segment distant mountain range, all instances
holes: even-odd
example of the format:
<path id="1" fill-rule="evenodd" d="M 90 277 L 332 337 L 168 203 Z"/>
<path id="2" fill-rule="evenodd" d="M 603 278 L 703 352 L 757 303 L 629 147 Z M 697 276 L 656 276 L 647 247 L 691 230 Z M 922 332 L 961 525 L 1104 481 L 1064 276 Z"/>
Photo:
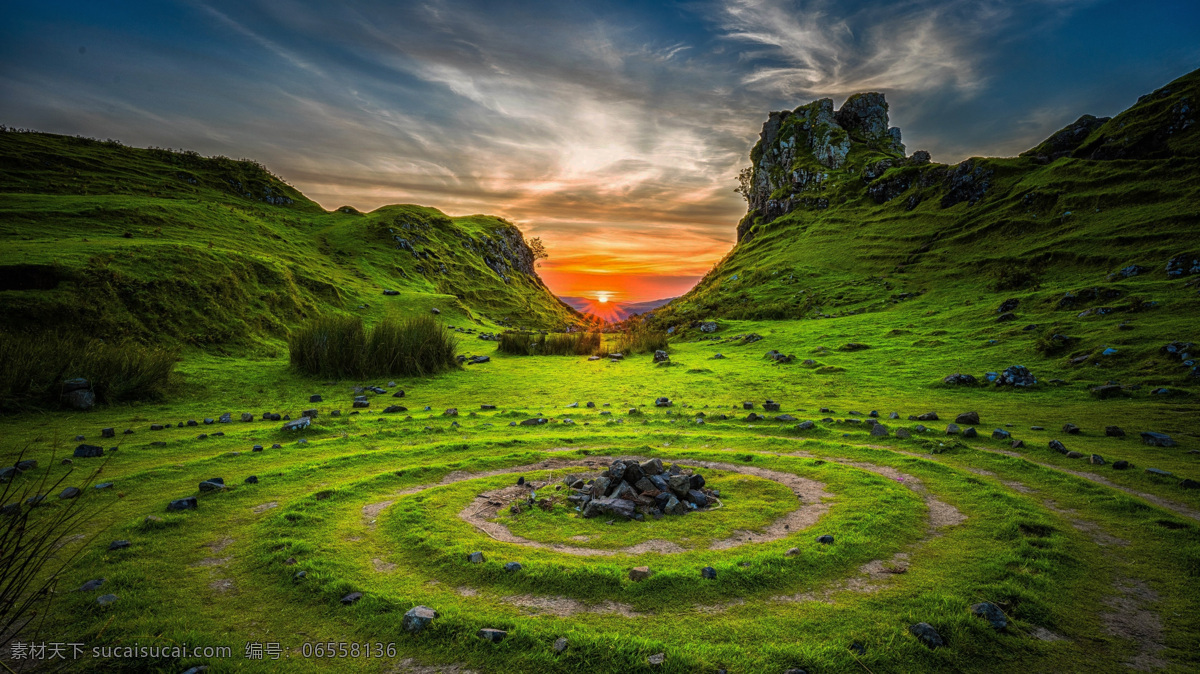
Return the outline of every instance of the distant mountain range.
<path id="1" fill-rule="evenodd" d="M 658 308 L 672 301 L 674 297 L 638 302 L 626 302 L 610 301 L 602 303 L 594 299 L 583 297 L 561 296 L 558 298 L 571 307 L 582 313 L 592 315 L 609 322 L 616 322 L 624 320 L 633 314 L 642 314 Z"/>

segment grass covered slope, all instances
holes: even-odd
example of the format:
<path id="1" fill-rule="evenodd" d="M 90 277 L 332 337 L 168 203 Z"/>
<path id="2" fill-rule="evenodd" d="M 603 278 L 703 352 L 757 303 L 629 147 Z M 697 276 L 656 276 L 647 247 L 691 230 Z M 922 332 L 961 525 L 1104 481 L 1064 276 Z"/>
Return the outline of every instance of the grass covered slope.
<path id="1" fill-rule="evenodd" d="M 393 310 L 409 314 L 439 308 L 448 318 L 553 328 L 574 322 L 578 315 L 551 295 L 534 272 L 532 256 L 519 230 L 509 222 L 490 216 L 449 217 L 435 209 L 409 205 L 386 206 L 365 215 L 348 206 L 329 213 L 254 162 L 202 157 L 196 153 L 126 147 L 115 142 L 6 130 L 0 134 L 0 302 L 4 329 L 15 331 L 68 330 L 104 337 L 193 344 L 251 344 L 282 339 L 290 326 L 321 312 L 355 312 L 372 322 Z"/>
<path id="2" fill-rule="evenodd" d="M 780 319 L 825 317 L 867 311 L 883 311 L 919 295 L 944 308 L 969 295 L 989 309 L 1015 293 L 1022 297 L 1022 310 L 1032 305 L 1049 309 L 1066 293 L 1104 286 L 1106 297 L 1093 303 L 1137 305 L 1130 298 L 1143 295 L 1180 322 L 1200 311 L 1192 268 L 1200 253 L 1195 237 L 1200 219 L 1200 125 L 1196 124 L 1200 77 L 1197 70 L 1144 97 L 1133 107 L 1110 120 L 1084 117 L 1029 152 L 1013 158 L 972 158 L 954 167 L 934 163 L 920 150 L 905 158 L 897 130 L 887 130 L 887 105 L 879 94 L 857 95 L 835 113 L 828 99 L 770 117 L 751 155 L 754 165 L 742 188 L 751 208 L 739 227 L 739 243 L 692 291 L 656 313 L 657 323 L 682 327 L 695 320 L 715 317 Z M 1167 265 L 1174 258 L 1183 274 L 1168 277 Z M 1138 276 L 1110 275 L 1139 264 Z M 1037 320 L 1052 320 L 1060 314 L 1039 314 Z M 1086 309 L 1093 300 L 1083 299 L 1075 311 Z"/>

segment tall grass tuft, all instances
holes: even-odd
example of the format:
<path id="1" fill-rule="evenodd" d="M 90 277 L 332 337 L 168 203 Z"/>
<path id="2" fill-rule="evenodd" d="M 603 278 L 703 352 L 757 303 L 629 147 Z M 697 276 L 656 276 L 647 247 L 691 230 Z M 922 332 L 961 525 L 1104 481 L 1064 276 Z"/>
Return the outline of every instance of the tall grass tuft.
<path id="1" fill-rule="evenodd" d="M 368 337 L 362 368 L 363 376 L 429 376 L 457 367 L 456 354 L 458 343 L 456 338 L 439 322 L 432 317 L 423 315 L 403 320 L 388 318 L 375 326 Z"/>
<path id="2" fill-rule="evenodd" d="M 88 530 L 90 520 L 111 504 L 94 501 L 89 487 L 103 468 L 102 464 L 78 487 L 82 494 L 70 499 L 51 498 L 50 494 L 62 488 L 75 469 L 69 470 L 56 479 L 51 476 L 51 467 L 45 467 L 38 476 L 30 476 L 21 470 L 0 488 L 0 503 L 8 504 L 0 515 L 0 634 L 11 636 L 20 633 L 38 614 L 47 615 L 60 576 L 103 530 L 91 528 L 89 541 L 64 550 L 59 549 L 79 537 L 79 532 Z M 25 450 L 17 456 L 16 466 L 22 466 Z"/>
<path id="3" fill-rule="evenodd" d="M 641 353 L 647 353 L 659 350 L 668 350 L 668 335 L 664 332 L 641 327 L 634 327 L 619 334 L 614 348 L 615 352 L 624 354 Z"/>
<path id="4" fill-rule="evenodd" d="M 317 318 L 291 333 L 288 339 L 290 364 L 298 370 L 311 374 L 335 378 L 352 378 L 360 376 L 366 337 L 363 321 L 360 317 L 325 315 Z"/>
<path id="5" fill-rule="evenodd" d="M 351 378 L 377 376 L 430 376 L 456 367 L 457 340 L 443 325 L 430 316 L 420 316 L 402 320 L 390 317 L 376 324 L 368 333 L 360 317 L 322 316 L 297 330 L 288 337 L 291 366 L 305 373 L 336 378 Z"/>
<path id="6" fill-rule="evenodd" d="M 0 410 L 7 411 L 58 405 L 63 379 L 83 378 L 89 381 L 97 402 L 105 404 L 131 400 L 156 400 L 164 396 L 173 378 L 175 364 L 180 358 L 176 349 L 141 345 L 133 342 L 109 343 L 96 339 L 79 336 L 52 334 L 28 335 L 0 334 Z"/>
<path id="7" fill-rule="evenodd" d="M 596 332 L 556 333 L 547 334 L 524 332 L 505 332 L 500 335 L 497 349 L 501 353 L 524 356 L 539 355 L 591 355 L 600 353 L 602 344 L 602 335 Z"/>

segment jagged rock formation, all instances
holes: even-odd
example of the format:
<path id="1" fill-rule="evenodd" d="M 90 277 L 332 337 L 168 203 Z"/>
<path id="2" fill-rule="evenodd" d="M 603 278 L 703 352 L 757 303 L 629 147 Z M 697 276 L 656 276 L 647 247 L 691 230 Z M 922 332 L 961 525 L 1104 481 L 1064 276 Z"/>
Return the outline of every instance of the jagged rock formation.
<path id="1" fill-rule="evenodd" d="M 771 112 L 763 126 L 759 141 L 751 152 L 753 171 L 745 193 L 751 211 L 738 227 L 739 241 L 745 236 L 756 216 L 770 220 L 803 206 L 827 208 L 828 200 L 818 195 L 831 170 L 842 169 L 847 162 L 853 143 L 860 143 L 881 157 L 903 161 L 905 151 L 899 128 L 888 126 L 888 105 L 882 93 L 854 94 L 835 112 L 831 98 L 820 99 L 790 111 Z M 875 167 L 881 171 L 893 164 Z"/>

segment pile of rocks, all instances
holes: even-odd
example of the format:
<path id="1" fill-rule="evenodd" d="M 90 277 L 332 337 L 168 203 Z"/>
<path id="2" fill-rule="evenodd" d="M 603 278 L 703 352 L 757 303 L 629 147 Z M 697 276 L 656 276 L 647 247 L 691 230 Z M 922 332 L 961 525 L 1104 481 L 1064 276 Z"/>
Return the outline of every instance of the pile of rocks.
<path id="1" fill-rule="evenodd" d="M 695 510 L 704 510 L 716 505 L 720 492 L 705 487 L 705 478 L 693 471 L 673 464 L 666 468 L 660 459 L 652 459 L 643 463 L 631 460 L 616 460 L 599 476 L 593 479 L 577 475 L 568 475 L 564 481 L 571 490 L 568 500 L 576 504 L 583 517 L 614 516 L 642 521 L 647 515 L 657 519 L 665 515 L 683 515 Z"/>

